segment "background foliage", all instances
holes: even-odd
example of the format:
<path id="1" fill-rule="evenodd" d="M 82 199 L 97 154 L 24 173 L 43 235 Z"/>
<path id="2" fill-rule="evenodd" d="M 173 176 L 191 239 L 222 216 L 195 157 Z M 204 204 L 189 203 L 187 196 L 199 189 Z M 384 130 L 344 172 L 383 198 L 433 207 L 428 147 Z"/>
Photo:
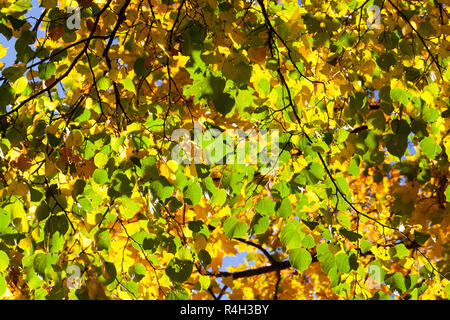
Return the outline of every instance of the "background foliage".
<path id="1" fill-rule="evenodd" d="M 26 15 L 33 5 L 27 0 L 3 0 L 0 5 L 0 31 L 6 39 L 15 39 L 15 64 L 1 65 L 0 110 L 0 293 L 6 299 L 215 299 L 227 296 L 232 299 L 444 299 L 449 297 L 449 166 L 450 146 L 448 0 L 405 1 L 401 0 L 292 1 L 120 0 L 39 1 L 42 15 L 32 18 Z M 172 131 L 178 128 L 192 129 L 195 121 L 216 129 L 281 130 L 277 174 L 262 174 L 261 165 L 236 165 L 178 164 L 169 157 L 177 142 L 170 139 Z M 381 8 L 381 29 L 369 29 L 367 22 L 371 4 Z M 68 28 L 68 6 L 81 7 L 80 29 Z M 222 268 L 225 256 L 245 255 L 241 265 Z M 74 278 L 70 266 L 80 269 L 81 288 L 70 286 Z M 12 50 L 0 45 L 0 56 L 10 55 Z M 195 149 L 204 148 L 208 142 L 195 141 Z"/>

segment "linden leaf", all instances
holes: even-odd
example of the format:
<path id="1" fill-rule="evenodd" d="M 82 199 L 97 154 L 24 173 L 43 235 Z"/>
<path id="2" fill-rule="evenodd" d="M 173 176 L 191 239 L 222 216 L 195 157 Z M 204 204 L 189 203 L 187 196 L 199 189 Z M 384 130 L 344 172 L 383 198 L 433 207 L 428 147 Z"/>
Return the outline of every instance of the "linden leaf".
<path id="1" fill-rule="evenodd" d="M 280 234 L 280 239 L 283 244 L 286 248 L 288 250 L 300 247 L 302 243 L 303 237 L 304 239 L 304 234 L 301 230 L 301 227 L 297 220 L 293 220 L 284 226 Z"/>
<path id="2" fill-rule="evenodd" d="M 434 159 L 440 152 L 441 154 L 442 149 L 437 143 L 436 145 L 434 138 L 430 137 L 426 137 L 428 138 L 424 138 L 420 143 L 420 146 L 425 156 L 426 156 L 431 159 Z"/>
<path id="3" fill-rule="evenodd" d="M 310 254 L 306 249 L 302 248 L 296 248 L 298 249 L 293 249 L 289 250 L 289 261 L 293 267 L 301 272 L 305 271 L 310 265 L 312 261 L 312 258 Z"/>
<path id="4" fill-rule="evenodd" d="M 246 223 L 238 220 L 237 218 L 233 217 L 228 217 L 225 221 L 223 226 L 224 228 L 225 234 L 230 238 L 240 238 L 244 236 L 247 231 L 248 227 Z"/>
<path id="5" fill-rule="evenodd" d="M 62 37 L 64 33 L 64 26 L 60 24 L 56 23 L 58 24 L 55 24 L 49 29 L 48 34 L 49 38 L 54 41 L 56 41 Z"/>

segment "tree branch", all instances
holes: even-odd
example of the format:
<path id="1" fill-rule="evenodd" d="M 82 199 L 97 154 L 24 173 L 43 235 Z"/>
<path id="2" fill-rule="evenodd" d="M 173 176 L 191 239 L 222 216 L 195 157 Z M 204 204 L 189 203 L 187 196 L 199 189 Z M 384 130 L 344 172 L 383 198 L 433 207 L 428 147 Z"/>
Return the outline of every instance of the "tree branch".
<path id="1" fill-rule="evenodd" d="M 430 49 L 427 45 L 424 38 L 422 36 L 418 31 L 412 24 L 410 21 L 402 11 L 390 0 L 387 1 L 394 7 L 394 8 L 397 12 L 398 15 L 402 17 L 402 18 L 411 28 L 417 35 L 426 49 L 428 53 L 437 67 L 440 74 L 442 80 L 443 80 L 443 76 L 441 68 L 437 60 L 438 55 L 434 56 L 432 53 Z"/>
<path id="2" fill-rule="evenodd" d="M 260 250 L 267 258 L 272 265 L 279 263 L 277 262 L 269 252 L 260 245 L 255 243 L 251 241 L 240 238 L 234 238 L 237 240 L 243 243 L 247 244 L 256 248 Z"/>
<path id="3" fill-rule="evenodd" d="M 291 268 L 291 263 L 287 260 L 284 261 L 276 264 L 275 265 L 265 266 L 253 269 L 243 270 L 245 271 L 229 272 L 223 272 L 213 273 L 209 274 L 212 276 L 219 277 L 230 277 L 234 280 L 241 278 L 250 277 L 259 275 L 272 272 L 274 271 L 278 271 Z"/>
<path id="4" fill-rule="evenodd" d="M 86 40 L 85 46 L 81 51 L 74 59 L 67 70 L 58 78 L 52 83 L 48 87 L 41 90 L 24 100 L 16 107 L 5 113 L 0 115 L 0 119 L 18 111 L 20 109 L 26 104 L 46 92 L 50 92 L 50 90 L 54 87 L 62 80 L 69 75 L 72 70 L 75 66 L 80 58 L 84 55 L 88 48 L 90 40 L 92 40 L 98 24 L 102 13 L 108 8 L 112 0 L 109 0 L 99 13 L 95 21 L 91 32 L 89 36 Z"/>

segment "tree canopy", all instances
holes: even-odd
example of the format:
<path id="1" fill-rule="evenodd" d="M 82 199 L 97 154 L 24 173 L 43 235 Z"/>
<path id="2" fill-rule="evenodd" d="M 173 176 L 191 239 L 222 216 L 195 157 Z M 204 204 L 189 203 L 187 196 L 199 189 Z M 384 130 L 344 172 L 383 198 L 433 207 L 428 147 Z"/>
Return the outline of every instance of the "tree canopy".
<path id="1" fill-rule="evenodd" d="M 450 79 L 449 0 L 304 0 L 300 1 L 241 0 L 3 0 L 0 5 L 0 32 L 5 39 L 14 40 L 14 49 L 0 45 L 0 57 L 12 57 L 13 64 L 0 63 L 0 294 L 3 299 L 222 299 L 390 299 L 446 299 L 450 296 L 449 235 Z M 254 154 L 270 156 L 272 161 L 247 161 Z M 270 138 L 272 143 L 254 150 L 255 141 Z M 231 161 L 237 150 L 247 152 L 241 160 Z M 211 145 L 218 155 L 215 162 L 203 156 L 212 154 Z M 180 154 L 193 158 L 174 159 Z"/>

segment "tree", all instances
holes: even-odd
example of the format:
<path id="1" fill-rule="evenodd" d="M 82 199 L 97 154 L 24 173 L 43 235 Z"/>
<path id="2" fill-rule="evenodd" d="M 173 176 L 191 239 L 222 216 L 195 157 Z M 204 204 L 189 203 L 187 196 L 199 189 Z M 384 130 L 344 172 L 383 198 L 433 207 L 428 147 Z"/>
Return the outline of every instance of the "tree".
<path id="1" fill-rule="evenodd" d="M 8 299 L 219 299 L 226 295 L 233 299 L 443 299 L 449 296 L 449 221 L 450 91 L 448 1 L 359 0 L 345 1 L 298 1 L 118 0 L 39 1 L 41 16 L 31 18 L 28 11 L 37 9 L 35 2 L 6 0 L 0 6 L 0 31 L 5 38 L 15 40 L 15 63 L 1 66 L 0 113 L 0 295 Z M 225 256 L 245 255 L 241 264 L 223 269 Z M 12 48 L 0 47 L 1 55 L 11 55 Z"/>

